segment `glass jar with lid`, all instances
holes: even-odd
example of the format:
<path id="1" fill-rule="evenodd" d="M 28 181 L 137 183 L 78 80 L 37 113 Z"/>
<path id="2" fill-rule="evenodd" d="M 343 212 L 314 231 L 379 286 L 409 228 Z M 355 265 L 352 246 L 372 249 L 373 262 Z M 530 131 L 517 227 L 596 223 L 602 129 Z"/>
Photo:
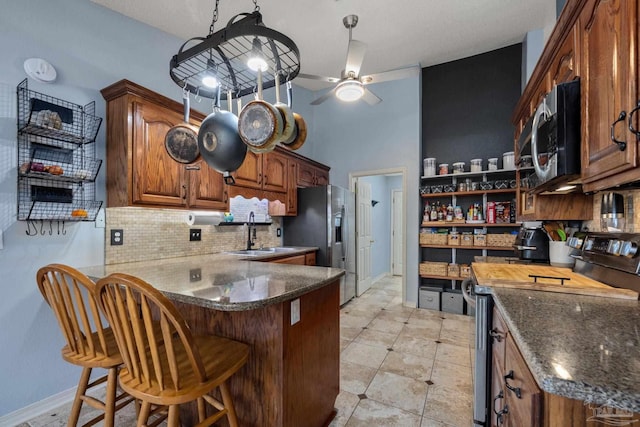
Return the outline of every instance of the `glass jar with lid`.
<path id="1" fill-rule="evenodd" d="M 456 174 L 462 173 L 464 172 L 465 164 L 464 162 L 457 162 L 453 163 L 453 173 Z"/>

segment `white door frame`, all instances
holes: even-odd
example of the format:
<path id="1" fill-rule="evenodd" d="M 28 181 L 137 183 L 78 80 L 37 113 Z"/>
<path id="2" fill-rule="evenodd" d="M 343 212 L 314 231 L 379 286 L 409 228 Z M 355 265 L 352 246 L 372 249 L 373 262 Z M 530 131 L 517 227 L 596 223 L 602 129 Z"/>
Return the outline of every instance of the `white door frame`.
<path id="1" fill-rule="evenodd" d="M 396 250 L 396 242 L 400 239 L 400 248 L 404 248 L 404 235 L 402 232 L 402 225 L 399 233 L 395 233 L 397 222 L 399 220 L 404 222 L 404 218 L 402 215 L 402 203 L 404 200 L 404 192 L 400 189 L 391 189 L 391 196 L 392 205 L 391 214 L 391 246 L 390 250 L 391 258 L 391 274 L 396 275 L 397 268 L 396 267 L 396 256 L 399 255 L 403 263 L 402 254 L 398 254 Z M 395 213 L 395 209 L 397 204 L 396 199 L 397 194 L 401 196 L 401 203 L 400 207 L 401 213 L 397 215 Z M 401 264 L 399 274 L 402 275 L 402 269 L 405 265 Z"/>
<path id="2" fill-rule="evenodd" d="M 349 172 L 349 186 L 350 190 L 355 192 L 356 183 L 357 179 L 361 177 L 383 175 L 402 175 L 402 187 L 403 195 L 402 208 L 401 210 L 403 219 L 402 230 L 403 236 L 406 237 L 407 217 L 407 210 L 406 206 L 407 202 L 407 171 L 405 167 L 397 167 L 399 168 L 380 169 L 376 170 L 353 172 Z M 407 262 L 406 245 L 404 243 L 402 253 L 403 266 L 402 271 L 402 299 L 403 305 L 406 301 L 406 286 L 407 274 L 406 270 Z"/>

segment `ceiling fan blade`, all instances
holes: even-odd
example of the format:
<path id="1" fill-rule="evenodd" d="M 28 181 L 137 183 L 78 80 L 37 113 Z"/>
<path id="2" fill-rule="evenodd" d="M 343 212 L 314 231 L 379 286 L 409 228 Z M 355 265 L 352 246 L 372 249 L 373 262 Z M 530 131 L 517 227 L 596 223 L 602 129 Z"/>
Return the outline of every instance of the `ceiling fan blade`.
<path id="1" fill-rule="evenodd" d="M 413 67 L 402 68 L 369 75 L 363 76 L 360 79 L 363 84 L 369 84 L 402 79 L 410 77 L 417 76 L 421 71 L 420 67 L 416 66 L 411 66 Z"/>
<path id="2" fill-rule="evenodd" d="M 323 81 L 332 83 L 336 83 L 340 81 L 340 79 L 339 78 L 320 76 L 301 73 L 300 73 L 296 76 L 298 77 L 306 79 Z"/>
<path id="3" fill-rule="evenodd" d="M 364 93 L 361 99 L 362 99 L 370 105 L 375 105 L 381 102 L 383 100 L 366 88 L 364 88 Z"/>
<path id="4" fill-rule="evenodd" d="M 333 96 L 337 88 L 338 87 L 334 87 L 334 88 L 315 100 L 311 102 L 311 105 L 318 105 L 325 101 Z"/>
<path id="5" fill-rule="evenodd" d="M 350 40 L 348 48 L 345 70 L 345 76 L 350 76 L 350 73 L 354 73 L 352 77 L 356 77 L 359 75 L 361 66 L 363 62 L 366 50 L 367 45 L 364 43 L 357 40 Z"/>

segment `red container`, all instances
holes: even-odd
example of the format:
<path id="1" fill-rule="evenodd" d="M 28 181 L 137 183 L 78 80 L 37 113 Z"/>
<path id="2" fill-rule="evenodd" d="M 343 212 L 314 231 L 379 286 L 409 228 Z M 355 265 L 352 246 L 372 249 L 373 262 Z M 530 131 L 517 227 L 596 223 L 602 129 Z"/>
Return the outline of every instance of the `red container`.
<path id="1" fill-rule="evenodd" d="M 496 204 L 497 203 L 489 201 L 491 202 L 487 202 L 487 207 L 486 222 L 490 224 L 495 224 L 496 222 Z"/>

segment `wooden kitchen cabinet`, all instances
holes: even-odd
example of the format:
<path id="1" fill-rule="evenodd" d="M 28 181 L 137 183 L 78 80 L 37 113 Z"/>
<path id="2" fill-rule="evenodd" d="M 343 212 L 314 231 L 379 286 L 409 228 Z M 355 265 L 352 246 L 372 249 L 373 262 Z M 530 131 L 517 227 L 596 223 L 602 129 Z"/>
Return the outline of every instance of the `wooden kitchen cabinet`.
<path id="1" fill-rule="evenodd" d="M 594 191 L 612 187 L 640 179 L 640 165 L 638 157 L 638 142 L 635 135 L 629 130 L 628 114 L 639 102 L 638 83 L 638 2 L 621 0 L 589 0 L 585 4 L 579 19 L 582 43 L 581 62 L 583 85 L 581 91 L 583 110 L 582 135 L 583 139 L 582 168 L 583 187 L 585 191 Z M 626 148 L 612 141 L 612 131 L 615 139 L 626 143 Z M 627 117 L 613 125 L 623 112 Z M 633 127 L 638 128 L 638 122 L 636 113 Z"/>
<path id="2" fill-rule="evenodd" d="M 126 80 L 122 80 L 100 91 L 107 102 L 107 207 L 135 206 L 164 207 L 198 209 L 228 210 L 228 198 L 222 174 L 208 167 L 204 161 L 200 160 L 190 164 L 184 164 L 174 161 L 167 153 L 164 143 L 165 135 L 171 127 L 183 122 L 183 108 L 181 104 Z M 205 117 L 200 113 L 191 111 L 191 123 L 197 126 Z"/>
<path id="3" fill-rule="evenodd" d="M 298 166 L 297 186 L 301 188 L 328 185 L 329 183 L 329 174 L 328 170 L 309 163 L 300 162 Z"/>
<path id="4" fill-rule="evenodd" d="M 516 427 L 525 426 L 536 427 L 541 426 L 542 402 L 542 392 L 535 381 L 528 368 L 507 328 L 506 323 L 498 310 L 494 307 L 493 314 L 493 321 L 491 333 L 492 341 L 492 384 L 491 393 L 493 405 L 490 409 L 492 413 L 491 425 L 495 427 L 500 426 L 511 426 Z"/>

